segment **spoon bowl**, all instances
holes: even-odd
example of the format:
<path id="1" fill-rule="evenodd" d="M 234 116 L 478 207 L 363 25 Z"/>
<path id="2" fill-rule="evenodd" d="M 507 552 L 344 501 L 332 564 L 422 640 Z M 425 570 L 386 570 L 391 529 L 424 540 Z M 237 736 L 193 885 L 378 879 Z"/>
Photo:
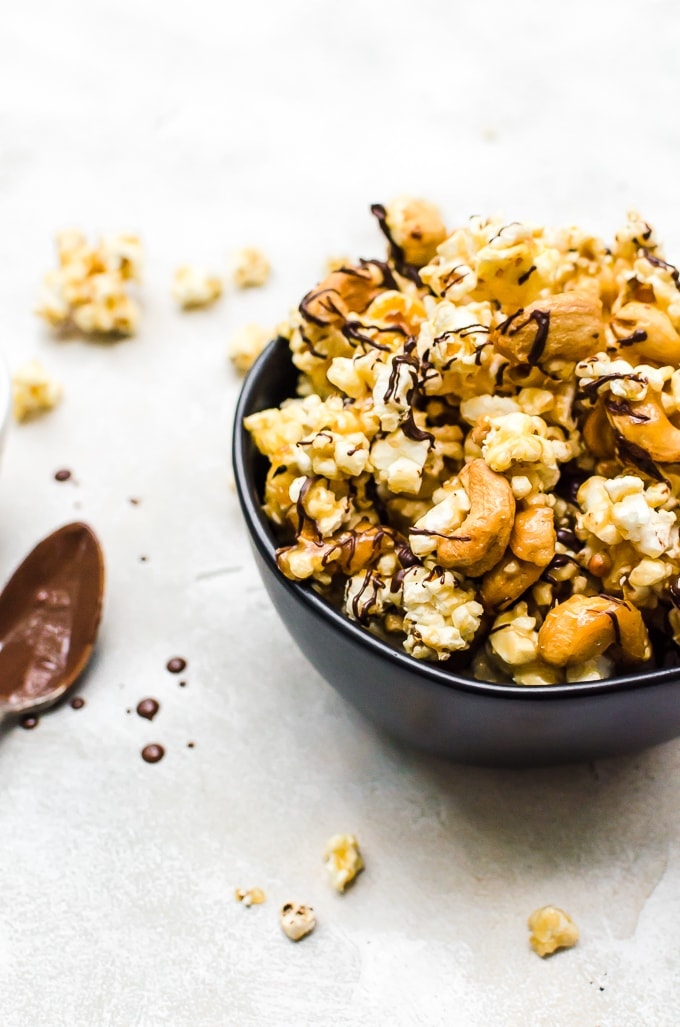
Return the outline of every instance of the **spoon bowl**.
<path id="1" fill-rule="evenodd" d="M 92 654 L 101 617 L 104 585 L 104 564 L 102 551 L 96 535 L 86 524 L 75 522 L 64 526 L 43 539 L 17 568 L 0 595 L 0 717 L 36 712 L 54 704 L 82 673 Z"/>

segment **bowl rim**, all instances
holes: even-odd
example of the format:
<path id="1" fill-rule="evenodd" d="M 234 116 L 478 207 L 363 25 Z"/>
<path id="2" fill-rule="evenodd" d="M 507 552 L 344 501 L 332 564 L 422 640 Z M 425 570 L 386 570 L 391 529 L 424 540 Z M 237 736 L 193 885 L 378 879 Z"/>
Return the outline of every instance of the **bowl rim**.
<path id="1" fill-rule="evenodd" d="M 337 610 L 313 590 L 310 584 L 292 581 L 280 572 L 276 560 L 272 528 L 257 499 L 257 488 L 248 458 L 249 447 L 253 445 L 243 421 L 246 416 L 264 407 L 254 405 L 254 396 L 272 360 L 285 347 L 288 351 L 288 341 L 279 336 L 271 341 L 250 368 L 242 385 L 235 409 L 232 438 L 232 460 L 237 493 L 250 535 L 259 553 L 285 590 L 313 614 L 329 622 L 342 636 L 410 673 L 415 673 L 431 684 L 488 698 L 529 701 L 536 699 L 565 700 L 634 690 L 664 684 L 680 677 L 680 667 L 659 668 L 601 680 L 530 686 L 513 683 L 498 683 L 466 678 L 446 668 L 445 663 L 417 660 L 408 653 L 394 649 L 375 635 Z"/>

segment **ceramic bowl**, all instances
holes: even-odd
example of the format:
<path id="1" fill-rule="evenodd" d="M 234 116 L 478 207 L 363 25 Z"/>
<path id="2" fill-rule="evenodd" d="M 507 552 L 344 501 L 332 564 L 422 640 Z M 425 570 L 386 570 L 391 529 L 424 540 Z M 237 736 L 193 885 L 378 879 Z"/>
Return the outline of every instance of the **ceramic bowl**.
<path id="1" fill-rule="evenodd" d="M 292 637 L 312 665 L 345 698 L 380 727 L 407 744 L 452 760 L 483 765 L 524 766 L 583 761 L 639 750 L 680 735 L 680 667 L 668 667 L 603 681 L 532 687 L 476 681 L 465 666 L 422 662 L 387 644 L 331 606 L 307 584 L 289 581 L 276 567 L 276 535 L 260 506 L 267 465 L 243 427 L 243 418 L 295 394 L 296 375 L 285 340 L 276 340 L 264 351 L 246 378 L 237 407 L 233 438 L 233 459 L 237 489 L 256 562 L 267 592 Z"/>

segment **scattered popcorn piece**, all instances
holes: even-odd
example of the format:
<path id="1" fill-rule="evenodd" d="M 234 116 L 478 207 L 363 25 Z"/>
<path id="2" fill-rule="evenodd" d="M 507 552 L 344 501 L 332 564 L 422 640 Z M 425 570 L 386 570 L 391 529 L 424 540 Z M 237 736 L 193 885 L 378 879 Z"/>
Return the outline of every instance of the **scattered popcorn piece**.
<path id="1" fill-rule="evenodd" d="M 577 943 L 579 936 L 578 928 L 568 914 L 559 908 L 549 905 L 535 910 L 529 917 L 528 924 L 531 934 L 529 941 L 531 946 L 539 956 L 544 957 L 551 954 L 560 948 L 571 948 Z"/>
<path id="2" fill-rule="evenodd" d="M 56 236 L 59 266 L 45 275 L 36 313 L 54 327 L 65 328 L 74 327 L 85 334 L 114 337 L 135 334 L 139 319 L 139 307 L 133 298 L 128 295 L 127 284 L 131 281 L 139 282 L 141 276 L 142 246 L 139 237 L 129 234 L 105 235 L 96 246 L 88 244 L 84 235 L 76 230 L 65 230 Z"/>
<path id="3" fill-rule="evenodd" d="M 350 257 L 341 255 L 331 255 L 326 260 L 324 270 L 326 275 L 346 267 L 351 266 L 352 260 Z"/>
<path id="4" fill-rule="evenodd" d="M 17 421 L 23 421 L 32 416 L 53 408 L 60 401 L 62 394 L 62 385 L 49 374 L 38 359 L 34 359 L 24 364 L 16 370 L 12 376 L 13 398 L 13 412 Z"/>
<path id="5" fill-rule="evenodd" d="M 229 345 L 228 354 L 231 361 L 238 370 L 243 373 L 247 372 L 272 338 L 272 332 L 255 323 L 249 323 L 236 332 Z"/>
<path id="6" fill-rule="evenodd" d="M 183 265 L 176 270 L 173 281 L 172 294 L 175 300 L 185 309 L 193 309 L 210 305 L 221 296 L 223 288 L 221 279 L 202 268 L 191 265 Z"/>
<path id="7" fill-rule="evenodd" d="M 356 836 L 348 834 L 336 834 L 329 839 L 326 845 L 324 860 L 333 886 L 338 892 L 343 892 L 345 888 L 364 868 L 364 863 Z"/>
<path id="8" fill-rule="evenodd" d="M 253 247 L 244 247 L 235 253 L 233 257 L 232 268 L 234 283 L 239 289 L 263 286 L 268 280 L 271 269 L 268 259 L 260 249 Z"/>
<path id="9" fill-rule="evenodd" d="M 316 925 L 316 917 L 312 908 L 303 904 L 288 902 L 281 907 L 280 914 L 280 926 L 287 937 L 294 941 L 298 941 L 305 936 L 313 931 Z"/>
<path id="10" fill-rule="evenodd" d="M 266 900 L 266 896 L 263 890 L 257 887 L 245 890 L 239 888 L 235 889 L 235 899 L 247 907 L 257 904 L 263 904 Z"/>

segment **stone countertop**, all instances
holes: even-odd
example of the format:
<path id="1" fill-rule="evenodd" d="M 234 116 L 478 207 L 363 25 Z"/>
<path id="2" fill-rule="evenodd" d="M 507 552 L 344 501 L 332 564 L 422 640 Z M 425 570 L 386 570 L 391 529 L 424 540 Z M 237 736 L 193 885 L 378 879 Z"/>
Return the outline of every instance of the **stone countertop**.
<path id="1" fill-rule="evenodd" d="M 10 430 L 0 484 L 0 574 L 4 580 L 37 540 L 69 519 L 87 520 L 103 540 L 108 572 L 106 609 L 95 659 L 77 690 L 87 704 L 55 708 L 31 731 L 7 726 L 0 734 L 0 1022 L 3 1027 L 181 1027 L 305 1025 L 419 1027 L 661 1027 L 674 1024 L 680 984 L 680 741 L 628 758 L 544 771 L 487 770 L 436 762 L 381 736 L 338 698 L 301 657 L 276 617 L 254 570 L 229 473 L 229 429 L 240 381 L 225 358 L 228 338 L 249 320 L 273 327 L 321 273 L 328 254 L 377 255 L 383 246 L 367 207 L 405 191 L 440 202 L 450 224 L 478 211 L 553 223 L 578 222 L 609 238 L 632 205 L 657 226 L 671 256 L 679 254 L 677 119 L 671 113 L 679 82 L 680 13 L 670 0 L 641 4 L 452 2 L 229 4 L 26 0 L 3 13 L 0 71 L 0 343 L 10 367 L 36 356 L 64 383 L 64 401 L 53 413 Z M 72 224 L 88 232 L 138 230 L 146 247 L 143 321 L 137 338 L 111 345 L 56 340 L 32 313 L 41 274 L 54 265 L 53 233 Z M 262 245 L 275 268 L 267 288 L 226 296 L 211 310 L 181 315 L 169 295 L 172 270 L 187 261 L 223 270 L 231 249 Z M 543 962 L 528 949 L 526 916 L 545 902 L 565 907 L 582 929 L 579 946 Z M 358 834 L 367 870 L 344 897 L 331 892 L 320 860 L 326 839 L 340 830 Z M 319 928 L 297 947 L 278 930 L 277 909 L 292 898 L 314 905 Z M 247 910 L 233 899 L 234 888 L 255 885 L 267 891 L 267 903 Z M 136 702 L 151 695 L 162 707 L 152 724 L 134 714 Z M 139 751 L 150 741 L 166 746 L 163 762 L 145 765 Z M 189 661 L 184 675 L 169 674 L 164 665 L 175 654 Z M 63 466 L 74 473 L 65 483 L 52 477 Z"/>

